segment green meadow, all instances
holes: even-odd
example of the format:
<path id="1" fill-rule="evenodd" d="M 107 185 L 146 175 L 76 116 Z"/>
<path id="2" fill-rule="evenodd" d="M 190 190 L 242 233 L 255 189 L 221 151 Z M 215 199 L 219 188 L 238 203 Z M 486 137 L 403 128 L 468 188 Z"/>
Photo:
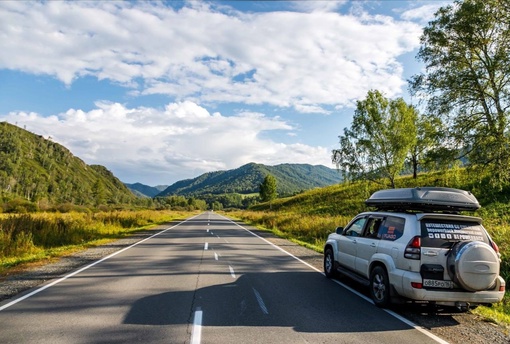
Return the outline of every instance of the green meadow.
<path id="1" fill-rule="evenodd" d="M 0 275 L 6 275 L 15 270 L 23 269 L 32 264 L 38 264 L 91 247 L 96 246 L 122 238 L 139 231 L 144 230 L 179 219 L 184 219 L 195 213 L 192 212 L 141 210 L 139 211 L 116 211 L 89 213 L 81 212 L 57 213 L 50 213 L 0 214 Z"/>

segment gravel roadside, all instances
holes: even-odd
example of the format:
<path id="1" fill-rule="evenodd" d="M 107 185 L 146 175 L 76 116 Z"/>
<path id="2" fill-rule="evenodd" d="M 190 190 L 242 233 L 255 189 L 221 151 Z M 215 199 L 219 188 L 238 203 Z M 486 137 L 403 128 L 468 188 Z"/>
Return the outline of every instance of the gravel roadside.
<path id="1" fill-rule="evenodd" d="M 510 335 L 507 329 L 492 323 L 482 321 L 479 317 L 469 312 L 465 313 L 457 313 L 450 309 L 432 309 L 421 306 L 411 305 L 398 308 L 396 312 L 420 326 L 452 344 L 461 344 L 510 343 Z M 151 230 L 140 232 L 132 236 L 101 246 L 82 251 L 63 258 L 54 263 L 48 264 L 22 272 L 0 278 L 0 302 L 11 298 L 20 293 L 26 292 L 30 289 L 62 276 L 83 266 L 90 264 L 119 250 L 129 246 L 169 226 L 161 226 Z M 268 232 L 253 229 L 253 232 L 316 268 L 322 271 L 322 255 L 316 252 L 275 236 Z M 360 292 L 364 292 L 358 285 L 352 284 L 353 288 Z"/>

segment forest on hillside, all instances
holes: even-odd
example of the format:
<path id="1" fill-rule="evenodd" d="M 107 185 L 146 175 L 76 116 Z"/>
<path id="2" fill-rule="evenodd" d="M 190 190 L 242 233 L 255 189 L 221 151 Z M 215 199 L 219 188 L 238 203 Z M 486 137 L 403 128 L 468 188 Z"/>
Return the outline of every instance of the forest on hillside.
<path id="1" fill-rule="evenodd" d="M 96 206 L 104 204 L 124 204 L 132 202 L 135 197 L 112 173 L 103 166 L 86 164 L 61 145 L 43 137 L 36 135 L 9 123 L 0 122 L 0 195 L 3 202 L 17 200 L 16 204 L 20 204 L 21 200 L 25 201 L 23 207 L 33 208 L 37 206 L 43 207 L 58 204 L 70 204 L 82 206 Z"/>

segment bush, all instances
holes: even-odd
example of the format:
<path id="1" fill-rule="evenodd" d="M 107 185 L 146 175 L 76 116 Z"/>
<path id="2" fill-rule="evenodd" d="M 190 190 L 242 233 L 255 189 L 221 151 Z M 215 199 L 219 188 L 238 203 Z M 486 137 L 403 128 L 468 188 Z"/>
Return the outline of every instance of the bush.
<path id="1" fill-rule="evenodd" d="M 3 212 L 8 213 L 26 213 L 39 211 L 37 205 L 27 200 L 21 199 L 13 199 L 3 204 L 2 209 L 3 207 Z"/>

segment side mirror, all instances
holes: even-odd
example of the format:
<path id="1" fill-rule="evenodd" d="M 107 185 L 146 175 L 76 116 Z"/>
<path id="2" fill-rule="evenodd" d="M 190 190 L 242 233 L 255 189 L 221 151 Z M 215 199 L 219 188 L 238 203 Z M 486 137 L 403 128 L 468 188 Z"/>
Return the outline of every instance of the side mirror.
<path id="1" fill-rule="evenodd" d="M 343 234 L 344 228 L 345 227 L 337 227 L 336 229 L 336 233 L 339 234 Z"/>

